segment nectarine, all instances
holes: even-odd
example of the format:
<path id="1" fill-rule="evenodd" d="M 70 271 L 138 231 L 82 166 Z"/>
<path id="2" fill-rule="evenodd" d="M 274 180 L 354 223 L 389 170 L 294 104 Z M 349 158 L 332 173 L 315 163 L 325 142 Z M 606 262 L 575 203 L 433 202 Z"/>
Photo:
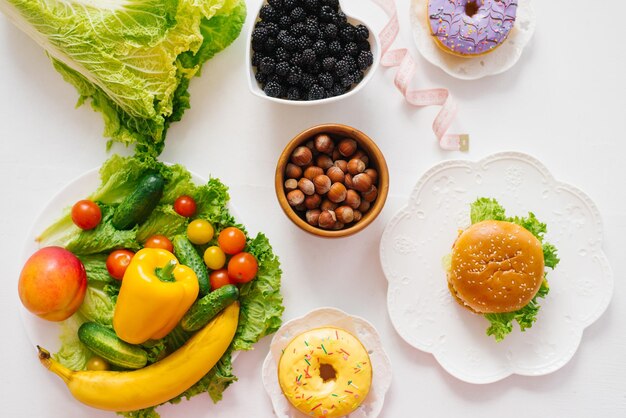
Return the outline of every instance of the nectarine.
<path id="1" fill-rule="evenodd" d="M 33 254 L 26 262 L 20 275 L 18 287 L 19 296 L 24 306 L 32 313 L 44 319 L 51 321 L 61 321 L 67 319 L 78 310 L 84 299 L 87 285 L 87 278 L 84 266 L 80 260 L 72 253 L 64 248 L 52 246 L 42 248 Z"/>

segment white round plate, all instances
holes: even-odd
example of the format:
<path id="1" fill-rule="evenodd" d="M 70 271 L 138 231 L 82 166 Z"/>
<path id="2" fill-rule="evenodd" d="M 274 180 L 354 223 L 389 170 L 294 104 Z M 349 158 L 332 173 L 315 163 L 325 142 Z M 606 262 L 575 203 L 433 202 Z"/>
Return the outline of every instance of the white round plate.
<path id="1" fill-rule="evenodd" d="M 539 161 L 528 155 L 515 152 L 506 152 L 493 155 L 477 162 L 456 160 L 443 162 L 428 170 L 417 183 L 406 206 L 391 219 L 383 233 L 380 246 L 380 256 L 384 273 L 389 282 L 387 300 L 390 318 L 398 333 L 412 346 L 433 354 L 442 367 L 455 377 L 470 383 L 492 383 L 513 374 L 536 376 L 554 372 L 570 360 L 579 346 L 584 329 L 598 319 L 608 306 L 613 290 L 613 273 L 602 248 L 602 223 L 596 205 L 579 189 L 556 180 Z M 458 305 L 449 293 L 442 258 L 449 253 L 459 230 L 469 227 L 469 205 L 479 197 L 495 198 L 506 210 L 508 216 L 525 216 L 531 210 L 541 222 L 547 223 L 546 240 L 556 246 L 561 261 L 554 271 L 548 270 L 549 295 L 540 301 L 541 309 L 534 327 L 522 333 L 515 323 L 512 333 L 499 343 L 485 333 L 489 322 L 480 315 L 475 315 Z"/>
<path id="2" fill-rule="evenodd" d="M 309 416 L 302 413 L 292 406 L 282 392 L 278 380 L 277 365 L 283 350 L 293 338 L 302 333 L 311 329 L 328 326 L 334 326 L 347 330 L 357 337 L 368 351 L 373 369 L 372 384 L 369 393 L 359 408 L 346 417 L 353 418 L 376 418 L 380 413 L 383 406 L 385 395 L 390 386 L 392 377 L 392 369 L 390 361 L 385 351 L 380 337 L 374 326 L 362 318 L 350 315 L 335 308 L 320 308 L 312 311 L 302 317 L 294 319 L 286 323 L 277 331 L 272 340 L 269 352 L 263 364 L 262 375 L 264 386 L 271 399 L 275 413 L 278 418 L 305 418 Z"/>
<path id="3" fill-rule="evenodd" d="M 515 24 L 513 29 L 504 43 L 490 53 L 481 56 L 470 58 L 458 57 L 441 50 L 433 40 L 427 14 L 427 4 L 429 0 L 412 0 L 410 14 L 414 40 L 422 56 L 432 64 L 440 68 L 453 77 L 465 80 L 472 80 L 481 78 L 486 76 L 499 74 L 506 71 L 515 65 L 521 56 L 524 49 L 532 37 L 536 26 L 536 19 L 531 0 L 521 0 L 518 6 Z"/>

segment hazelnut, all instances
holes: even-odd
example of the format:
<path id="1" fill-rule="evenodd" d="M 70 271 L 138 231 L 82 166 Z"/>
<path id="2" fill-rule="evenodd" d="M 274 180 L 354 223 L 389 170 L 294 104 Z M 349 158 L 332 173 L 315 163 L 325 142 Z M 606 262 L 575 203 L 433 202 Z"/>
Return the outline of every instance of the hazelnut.
<path id="1" fill-rule="evenodd" d="M 307 223 L 314 226 L 318 226 L 318 222 L 321 211 L 318 209 L 312 209 L 307 211 L 305 215 Z"/>
<path id="2" fill-rule="evenodd" d="M 285 170 L 285 176 L 289 179 L 299 179 L 302 175 L 302 168 L 292 163 L 288 163 Z"/>
<path id="3" fill-rule="evenodd" d="M 354 210 L 353 213 L 353 221 L 356 222 L 360 221 L 362 218 L 362 212 L 361 212 L 358 210 Z"/>
<path id="4" fill-rule="evenodd" d="M 301 178 L 298 182 L 298 187 L 305 195 L 309 196 L 314 194 L 315 192 L 315 187 L 312 181 L 307 178 Z"/>
<path id="5" fill-rule="evenodd" d="M 366 174 L 371 178 L 373 183 L 376 183 L 378 179 L 378 174 L 376 170 L 372 168 L 368 168 L 363 172 Z"/>
<path id="6" fill-rule="evenodd" d="M 331 187 L 331 181 L 329 177 L 323 174 L 315 177 L 313 181 L 314 183 L 315 188 L 315 192 L 321 195 L 328 193 Z"/>
<path id="7" fill-rule="evenodd" d="M 323 199 L 320 205 L 320 209 L 323 210 L 334 210 L 336 209 L 338 205 L 335 203 L 334 203 L 327 199 Z"/>
<path id="8" fill-rule="evenodd" d="M 347 165 L 348 171 L 350 174 L 355 175 L 363 172 L 366 168 L 365 164 L 362 160 L 357 158 L 354 158 L 349 161 Z"/>
<path id="9" fill-rule="evenodd" d="M 322 168 L 315 166 L 308 166 L 304 171 L 304 177 L 310 180 L 313 180 L 316 176 L 324 174 L 324 170 Z"/>
<path id="10" fill-rule="evenodd" d="M 337 221 L 332 228 L 334 230 L 340 230 L 344 228 L 344 223 Z"/>
<path id="11" fill-rule="evenodd" d="M 315 147 L 319 152 L 324 153 L 330 155 L 333 153 L 335 146 L 334 142 L 331 137 L 326 134 L 320 134 L 315 137 L 314 142 Z"/>
<path id="12" fill-rule="evenodd" d="M 309 164 L 312 162 L 313 156 L 312 151 L 308 147 L 304 146 L 298 146 L 294 151 L 291 156 L 291 162 L 296 165 L 301 167 Z"/>
<path id="13" fill-rule="evenodd" d="M 360 159 L 364 162 L 366 166 L 369 164 L 369 158 L 367 154 L 361 149 L 357 149 L 357 150 L 353 156 L 351 157 Z"/>
<path id="14" fill-rule="evenodd" d="M 336 216 L 338 221 L 343 223 L 346 224 L 352 222 L 354 218 L 354 212 L 352 208 L 348 206 L 344 205 L 339 207 L 335 210 Z"/>
<path id="15" fill-rule="evenodd" d="M 334 165 L 341 169 L 344 173 L 348 172 L 348 170 L 347 165 L 348 165 L 347 161 L 346 161 L 342 159 L 337 159 L 339 160 L 335 160 Z"/>
<path id="16" fill-rule="evenodd" d="M 307 209 L 306 208 L 304 204 L 305 203 L 301 203 L 295 206 L 294 205 L 294 209 L 299 212 L 303 212 Z"/>
<path id="17" fill-rule="evenodd" d="M 342 158 L 342 155 L 340 153 L 338 148 L 336 147 L 332 153 L 331 157 L 332 157 L 333 160 L 338 160 Z"/>
<path id="18" fill-rule="evenodd" d="M 329 156 L 325 154 L 320 154 L 316 159 L 316 165 L 324 170 L 326 170 L 331 167 L 333 166 L 333 161 L 330 156 Z"/>
<path id="19" fill-rule="evenodd" d="M 347 173 L 346 173 L 344 177 L 344 183 L 347 188 L 350 189 L 354 188 L 353 183 L 353 178 L 351 174 Z"/>
<path id="20" fill-rule="evenodd" d="M 340 168 L 336 166 L 331 166 L 333 167 L 328 168 L 326 174 L 330 179 L 332 183 L 343 182 L 345 177 L 344 173 Z"/>
<path id="21" fill-rule="evenodd" d="M 353 155 L 357 148 L 357 144 L 355 140 L 349 138 L 345 138 L 340 141 L 337 148 L 338 148 L 340 154 L 345 157 L 349 157 Z"/>
<path id="22" fill-rule="evenodd" d="M 301 190 L 296 189 L 291 191 L 287 194 L 287 202 L 288 200 L 290 206 L 296 206 L 304 202 L 304 192 L 303 194 Z"/>
<path id="23" fill-rule="evenodd" d="M 323 210 L 320 214 L 318 219 L 318 223 L 321 228 L 329 229 L 333 227 L 335 227 L 334 226 L 336 222 L 336 216 L 334 211 L 330 210 Z"/>
<path id="24" fill-rule="evenodd" d="M 370 189 L 367 191 L 362 193 L 362 197 L 364 201 L 372 202 L 376 199 L 377 195 L 377 190 L 376 186 L 372 185 Z"/>
<path id="25" fill-rule="evenodd" d="M 369 201 L 363 200 L 362 199 L 360 206 L 359 204 L 358 211 L 362 213 L 363 213 L 368 211 L 371 205 Z"/>
<path id="26" fill-rule="evenodd" d="M 286 180 L 284 186 L 287 191 L 291 191 L 296 189 L 298 186 L 298 181 L 292 178 L 293 179 L 290 179 Z"/>
<path id="27" fill-rule="evenodd" d="M 361 202 L 361 196 L 354 190 L 351 189 L 347 191 L 347 194 L 344 203 L 353 209 L 356 209 L 360 206 Z"/>
<path id="28" fill-rule="evenodd" d="M 352 177 L 352 187 L 356 190 L 361 192 L 365 192 L 369 190 L 372 185 L 372 179 L 367 174 L 361 173 Z"/>
<path id="29" fill-rule="evenodd" d="M 334 183 L 330 188 L 326 197 L 331 201 L 335 203 L 339 203 L 344 201 L 347 194 L 347 190 L 343 183 Z"/>
<path id="30" fill-rule="evenodd" d="M 305 146 L 311 150 L 313 155 L 314 156 L 315 156 L 319 153 L 317 149 L 315 148 L 313 140 L 310 140 L 305 143 Z"/>
<path id="31" fill-rule="evenodd" d="M 308 209 L 314 209 L 319 207 L 321 203 L 322 200 L 319 194 L 313 194 L 310 196 L 306 196 L 304 202 L 305 207 Z"/>

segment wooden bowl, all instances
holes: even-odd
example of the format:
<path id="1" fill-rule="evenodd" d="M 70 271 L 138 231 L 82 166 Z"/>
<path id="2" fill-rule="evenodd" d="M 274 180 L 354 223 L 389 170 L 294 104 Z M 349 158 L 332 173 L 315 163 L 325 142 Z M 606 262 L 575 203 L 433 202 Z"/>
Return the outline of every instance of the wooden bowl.
<path id="1" fill-rule="evenodd" d="M 388 168 L 384 156 L 373 140 L 357 129 L 342 124 L 322 124 L 305 130 L 292 139 L 282 152 L 277 163 L 275 179 L 275 189 L 278 200 L 283 211 L 292 222 L 305 231 L 314 235 L 329 238 L 345 237 L 359 232 L 369 225 L 380 213 L 385 203 L 388 194 L 389 182 Z M 347 137 L 355 140 L 360 148 L 366 152 L 369 158 L 368 166 L 378 170 L 378 195 L 367 212 L 365 212 L 360 220 L 347 227 L 337 230 L 329 230 L 310 225 L 289 205 L 284 188 L 286 166 L 289 162 L 291 154 L 299 146 L 321 133 L 326 133 L 338 137 Z"/>

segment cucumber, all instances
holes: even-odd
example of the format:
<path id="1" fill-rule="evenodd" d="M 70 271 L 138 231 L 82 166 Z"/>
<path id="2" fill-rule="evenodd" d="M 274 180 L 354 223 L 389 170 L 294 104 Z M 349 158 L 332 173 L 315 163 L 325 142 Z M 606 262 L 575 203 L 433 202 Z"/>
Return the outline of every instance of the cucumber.
<path id="1" fill-rule="evenodd" d="M 210 292 L 210 285 L 208 271 L 206 266 L 202 258 L 187 237 L 183 235 L 176 235 L 173 240 L 174 253 L 180 263 L 191 268 L 196 274 L 199 284 L 199 292 L 202 297 Z"/>
<path id="2" fill-rule="evenodd" d="M 147 352 L 138 346 L 126 343 L 118 337 L 113 330 L 97 323 L 93 322 L 86 322 L 81 325 L 78 331 L 78 336 L 80 341 L 96 354 L 107 360 L 110 364 L 127 369 L 138 369 L 146 366 L 148 358 Z"/>
<path id="3" fill-rule="evenodd" d="M 204 297 L 196 301 L 190 308 L 183 317 L 180 324 L 183 330 L 190 332 L 195 331 L 203 327 L 208 323 L 220 312 L 238 299 L 239 292 L 237 287 L 229 284 L 215 290 Z"/>
<path id="4" fill-rule="evenodd" d="M 143 222 L 147 219 L 159 202 L 163 194 L 165 182 L 162 176 L 157 173 L 148 173 L 141 178 L 135 190 L 128 195 L 119 205 L 116 209 L 112 219 L 112 225 L 119 230 L 127 230 L 133 228 L 134 226 Z"/>

